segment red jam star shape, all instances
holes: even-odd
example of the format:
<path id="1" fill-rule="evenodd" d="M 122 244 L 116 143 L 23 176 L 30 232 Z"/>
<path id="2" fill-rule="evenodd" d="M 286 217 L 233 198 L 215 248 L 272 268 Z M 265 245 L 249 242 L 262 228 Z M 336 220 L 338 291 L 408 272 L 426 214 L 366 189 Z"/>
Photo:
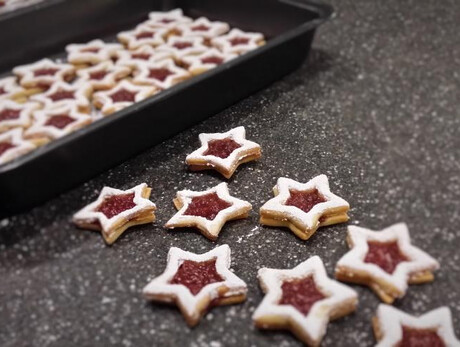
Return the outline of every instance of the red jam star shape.
<path id="1" fill-rule="evenodd" d="M 411 244 L 408 228 L 403 222 L 391 226 L 381 231 L 375 231 L 355 226 L 348 226 L 347 241 L 351 250 L 340 259 L 336 267 L 336 277 L 340 280 L 367 285 L 386 303 L 391 303 L 397 298 L 403 297 L 409 284 L 415 284 L 429 282 L 434 279 L 432 272 L 439 268 L 439 263 L 425 252 Z"/>
<path id="2" fill-rule="evenodd" d="M 155 220 L 154 212 L 156 208 L 155 204 L 149 200 L 151 189 L 144 183 L 127 190 L 121 190 L 108 187 L 103 188 L 97 200 L 77 212 L 73 217 L 73 222 L 79 227 L 86 229 L 101 231 L 103 237 L 107 244 L 111 244 L 128 228 L 135 225 L 150 223 Z"/>
<path id="3" fill-rule="evenodd" d="M 275 197 L 265 203 L 260 210 L 260 223 L 264 225 L 273 226 L 284 226 L 290 228 L 292 232 L 300 238 L 306 240 L 312 236 L 319 227 L 345 222 L 348 220 L 348 216 L 349 204 L 343 199 L 334 194 L 330 191 L 328 179 L 325 175 L 319 175 L 304 184 L 288 178 L 279 178 L 277 184 L 274 188 Z"/>
<path id="4" fill-rule="evenodd" d="M 238 29 L 232 29 L 228 34 L 213 38 L 211 41 L 212 46 L 217 48 L 224 53 L 241 54 L 248 52 L 257 48 L 264 44 L 264 36 L 260 33 L 254 33 L 244 32 Z"/>
<path id="5" fill-rule="evenodd" d="M 379 304 L 376 315 L 373 319 L 373 326 L 375 335 L 378 342 L 376 347 L 391 347 L 395 346 L 402 347 L 460 347 L 460 341 L 456 338 L 453 327 L 451 313 L 448 307 L 441 307 L 426 313 L 418 317 L 412 316 L 389 305 Z"/>
<path id="6" fill-rule="evenodd" d="M 70 64 L 56 63 L 49 59 L 43 59 L 35 63 L 16 67 L 13 69 L 13 73 L 18 76 L 20 85 L 26 88 L 35 88 L 46 89 L 57 82 L 68 82 L 75 76 L 75 67 Z"/>
<path id="7" fill-rule="evenodd" d="M 212 48 L 201 54 L 186 56 L 182 60 L 187 66 L 188 71 L 194 75 L 199 74 L 214 68 L 224 63 L 237 57 L 235 54 L 223 53 L 218 50 L 214 48 Z"/>
<path id="8" fill-rule="evenodd" d="M 184 80 L 190 77 L 190 74 L 185 70 L 176 66 L 171 58 L 155 62 L 139 62 L 135 64 L 135 68 L 138 72 L 134 78 L 133 82 L 140 85 L 152 85 L 160 89 L 167 89 Z"/>
<path id="9" fill-rule="evenodd" d="M 31 151 L 36 148 L 36 146 L 23 138 L 23 130 L 19 128 L 16 128 L 0 134 L 0 165 L 10 161 L 27 153 Z"/>
<path id="10" fill-rule="evenodd" d="M 357 295 L 355 291 L 327 276 L 322 260 L 318 256 L 314 256 L 292 269 L 275 269 L 263 268 L 258 271 L 258 276 L 262 289 L 266 295 L 253 314 L 253 320 L 257 327 L 264 329 L 287 329 L 291 331 L 302 341 L 307 344 L 316 346 L 320 344 L 330 320 L 337 319 L 354 311 L 357 304 Z"/>
<path id="11" fill-rule="evenodd" d="M 151 281 L 143 290 L 143 294 L 147 299 L 159 302 L 174 303 L 179 307 L 189 326 L 197 325 L 201 318 L 210 307 L 215 306 L 239 303 L 245 300 L 247 291 L 247 284 L 230 271 L 231 259 L 229 245 L 223 245 L 203 254 L 196 254 L 172 247 L 168 254 L 167 266 L 163 274 Z"/>
<path id="12" fill-rule="evenodd" d="M 241 126 L 224 133 L 203 133 L 198 136 L 202 146 L 190 154 L 186 158 L 186 162 L 192 171 L 212 169 L 216 170 L 228 179 L 232 176 L 240 164 L 261 158 L 261 147 L 256 143 L 246 139 L 245 128 Z"/>
<path id="13" fill-rule="evenodd" d="M 13 101 L 9 100 L 2 100 L 0 107 L 0 133 L 15 128 L 25 128 L 29 127 L 32 122 L 32 116 L 33 112 L 37 110 L 41 106 L 37 103 L 30 102 L 23 104 L 17 103 Z"/>
<path id="14" fill-rule="evenodd" d="M 204 236 L 212 240 L 216 240 L 223 226 L 227 221 L 242 218 L 246 218 L 252 207 L 250 203 L 231 196 L 226 183 L 222 183 L 212 188 L 202 192 L 186 190 L 178 191 L 174 204 L 179 211 L 166 223 L 165 227 L 171 229 L 179 227 L 194 227 L 199 229 Z"/>

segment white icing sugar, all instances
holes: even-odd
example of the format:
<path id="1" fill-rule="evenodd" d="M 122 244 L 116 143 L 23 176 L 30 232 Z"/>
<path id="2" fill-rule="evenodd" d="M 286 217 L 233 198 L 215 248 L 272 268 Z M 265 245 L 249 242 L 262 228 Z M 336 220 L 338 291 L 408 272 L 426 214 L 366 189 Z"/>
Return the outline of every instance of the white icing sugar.
<path id="1" fill-rule="evenodd" d="M 313 256 L 292 269 L 277 269 L 261 268 L 258 272 L 258 277 L 262 287 L 266 293 L 265 297 L 253 314 L 253 319 L 256 320 L 274 316 L 295 321 L 298 326 L 314 341 L 320 341 L 326 332 L 327 326 L 332 312 L 341 306 L 350 302 L 357 302 L 357 293 L 349 287 L 329 278 L 326 272 L 321 258 L 317 256 Z M 326 298 L 315 302 L 306 316 L 299 311 L 294 306 L 288 305 L 280 305 L 279 302 L 282 297 L 282 286 L 283 282 L 296 279 L 302 279 L 312 275 L 317 288 Z"/>
<path id="2" fill-rule="evenodd" d="M 8 99 L 23 91 L 23 89 L 17 84 L 16 77 L 11 76 L 9 77 L 1 78 L 0 81 L 0 89 L 4 91 L 4 93 L 0 94 L 0 100 L 7 99 Z"/>
<path id="3" fill-rule="evenodd" d="M 322 174 L 313 178 L 306 183 L 300 183 L 291 179 L 282 177 L 278 179 L 276 187 L 279 193 L 278 195 L 265 203 L 260 209 L 261 213 L 266 212 L 279 212 L 285 215 L 287 219 L 294 221 L 296 225 L 301 226 L 303 229 L 308 230 L 315 228 L 319 225 L 319 218 L 332 209 L 343 208 L 349 208 L 348 202 L 334 194 L 330 190 L 329 184 L 327 176 Z M 290 189 L 301 191 L 311 191 L 316 189 L 319 193 L 327 201 L 316 204 L 312 207 L 310 211 L 306 212 L 297 207 L 285 205 L 286 201 L 290 196 Z"/>
<path id="4" fill-rule="evenodd" d="M 115 43 L 106 43 L 101 40 L 97 39 L 83 44 L 71 44 L 66 46 L 66 50 L 68 54 L 67 59 L 68 62 L 76 64 L 83 64 L 87 63 L 92 64 L 97 64 L 111 59 L 116 56 L 117 51 L 123 48 L 123 46 L 119 44 Z M 94 49 L 98 51 L 90 51 Z"/>
<path id="5" fill-rule="evenodd" d="M 167 266 L 163 274 L 149 282 L 143 290 L 143 294 L 148 298 L 152 295 L 164 295 L 173 298 L 177 298 L 183 308 L 189 316 L 196 316 L 200 314 L 199 310 L 200 302 L 204 301 L 211 302 L 214 298 L 235 296 L 247 293 L 247 286 L 245 282 L 238 277 L 230 270 L 231 260 L 231 254 L 230 247 L 225 244 L 203 254 L 196 254 L 172 247 L 168 254 Z M 180 265 L 186 260 L 197 262 L 205 262 L 216 258 L 216 272 L 225 280 L 222 282 L 217 282 L 209 284 L 203 287 L 197 295 L 193 295 L 186 286 L 178 284 L 170 284 L 169 282 L 177 272 Z M 220 288 L 229 288 L 224 294 L 219 294 Z"/>
<path id="6" fill-rule="evenodd" d="M 443 341 L 447 347 L 460 347 L 460 341 L 456 338 L 453 327 L 451 313 L 449 307 L 440 307 L 424 314 L 418 317 L 412 316 L 389 305 L 383 304 L 379 304 L 376 315 L 382 336 L 376 347 L 392 347 L 397 345 L 402 339 L 402 326 L 405 326 L 417 329 L 436 329 L 437 334 Z"/>
<path id="7" fill-rule="evenodd" d="M 343 266 L 347 268 L 362 271 L 366 273 L 373 278 L 378 278 L 390 283 L 398 289 L 403 295 L 407 289 L 409 276 L 414 273 L 425 271 L 427 270 L 432 271 L 439 268 L 439 263 L 429 255 L 420 249 L 411 244 L 408 228 L 405 223 L 399 223 L 391 226 L 380 231 L 373 231 L 362 227 L 352 226 L 348 226 L 348 235 L 351 240 L 353 245 L 352 249 L 341 258 L 337 263 L 337 267 Z M 368 250 L 368 241 L 385 242 L 389 242 L 396 241 L 400 250 L 409 260 L 399 263 L 392 274 L 388 273 L 375 264 L 363 262 Z"/>

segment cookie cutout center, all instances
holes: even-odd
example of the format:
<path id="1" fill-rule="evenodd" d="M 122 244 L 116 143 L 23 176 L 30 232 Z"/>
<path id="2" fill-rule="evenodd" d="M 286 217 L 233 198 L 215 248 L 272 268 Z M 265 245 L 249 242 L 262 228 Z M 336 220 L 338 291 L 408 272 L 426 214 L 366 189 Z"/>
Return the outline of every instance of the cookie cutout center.
<path id="1" fill-rule="evenodd" d="M 7 109 L 9 108 L 2 110 L 0 113 L 0 121 L 10 120 L 17 119 L 19 118 L 21 110 Z"/>
<path id="2" fill-rule="evenodd" d="M 230 156 L 233 151 L 241 147 L 237 142 L 230 138 L 223 139 L 217 140 L 212 140 L 208 142 L 208 149 L 204 153 L 204 155 L 212 155 L 224 159 Z"/>
<path id="3" fill-rule="evenodd" d="M 233 46 L 248 44 L 249 43 L 249 39 L 248 38 L 240 37 L 236 37 L 234 38 L 229 40 L 230 44 Z"/>
<path id="4" fill-rule="evenodd" d="M 174 47 L 180 50 L 187 48 L 192 47 L 192 43 L 188 42 L 177 42 L 173 44 L 173 48 Z"/>
<path id="5" fill-rule="evenodd" d="M 34 71 L 34 75 L 35 77 L 44 76 L 54 76 L 58 70 L 57 68 L 43 68 L 35 70 Z"/>
<path id="6" fill-rule="evenodd" d="M 445 344 L 443 340 L 434 329 L 417 329 L 405 326 L 402 326 L 403 334 L 402 340 L 395 346 L 400 347 L 445 347 Z"/>
<path id="7" fill-rule="evenodd" d="M 203 24 L 200 25 L 199 25 L 192 27 L 192 31 L 207 31 L 211 28 Z"/>
<path id="8" fill-rule="evenodd" d="M 225 281 L 217 272 L 216 267 L 216 259 L 202 262 L 197 262 L 189 260 L 184 260 L 182 264 L 179 267 L 175 275 L 170 281 L 171 284 L 178 284 L 183 285 L 188 288 L 193 295 L 197 295 L 204 287 L 210 284 Z"/>
<path id="9" fill-rule="evenodd" d="M 152 68 L 154 69 L 149 69 L 149 78 L 152 78 L 163 82 L 164 81 L 165 81 L 168 76 L 173 75 L 173 72 L 166 68 Z"/>
<path id="10" fill-rule="evenodd" d="M 85 53 L 98 53 L 100 50 L 100 48 L 94 47 L 88 47 L 90 48 L 85 48 L 80 50 L 80 52 Z"/>
<path id="11" fill-rule="evenodd" d="M 189 215 L 203 217 L 209 220 L 214 220 L 220 211 L 226 209 L 232 205 L 232 204 L 220 199 L 216 192 L 200 196 L 193 197 L 188 207 L 184 213 L 184 215 Z"/>
<path id="12" fill-rule="evenodd" d="M 408 261 L 409 260 L 401 251 L 396 241 L 388 242 L 384 242 L 368 241 L 368 251 L 365 257 L 364 262 L 374 264 L 378 266 L 387 273 L 392 274 L 398 265 L 402 262 Z"/>
<path id="13" fill-rule="evenodd" d="M 201 61 L 204 64 L 213 64 L 218 65 L 222 64 L 224 59 L 216 56 L 209 56 L 211 57 L 202 58 Z"/>
<path id="14" fill-rule="evenodd" d="M 50 99 L 55 102 L 57 101 L 69 99 L 75 99 L 74 92 L 75 91 L 60 90 L 50 95 L 49 96 Z"/>
<path id="15" fill-rule="evenodd" d="M 306 191 L 302 191 L 291 189 L 289 190 L 290 196 L 286 201 L 285 205 L 289 206 L 293 206 L 298 208 L 302 210 L 303 212 L 307 213 L 316 205 L 327 201 L 319 192 L 317 189 Z"/>
<path id="16" fill-rule="evenodd" d="M 97 71 L 90 73 L 89 77 L 93 80 L 102 80 L 109 72 L 105 70 L 99 70 L 101 71 Z"/>
<path id="17" fill-rule="evenodd" d="M 5 91 L 4 87 L 0 87 L 0 95 L 6 94 L 6 89 Z"/>
<path id="18" fill-rule="evenodd" d="M 111 98 L 113 102 L 135 102 L 135 97 L 137 93 L 129 91 L 125 89 L 120 89 L 120 90 L 110 95 L 110 99 Z"/>
<path id="19" fill-rule="evenodd" d="M 12 148 L 17 147 L 10 142 L 0 142 L 0 156 L 1 156 L 8 150 Z"/>
<path id="20" fill-rule="evenodd" d="M 325 299 L 326 297 L 317 288 L 313 276 L 309 276 L 302 279 L 296 279 L 292 280 L 284 281 L 281 287 L 282 291 L 282 296 L 279 302 L 280 305 L 291 305 L 304 315 L 307 316 L 309 313 L 313 305 L 318 301 Z"/>
<path id="21" fill-rule="evenodd" d="M 164 24 L 168 24 L 174 22 L 174 19 L 164 18 L 159 21 L 159 22 Z"/>
<path id="22" fill-rule="evenodd" d="M 96 211 L 101 212 L 109 219 L 127 210 L 131 209 L 137 205 L 133 201 L 135 193 L 128 193 L 130 194 L 114 195 L 106 197 L 102 203 L 97 207 Z"/>
<path id="23" fill-rule="evenodd" d="M 136 39 L 141 40 L 139 39 L 143 39 L 152 38 L 154 34 L 155 33 L 151 32 L 144 31 L 136 35 Z"/>
<path id="24" fill-rule="evenodd" d="M 59 114 L 61 115 L 56 115 L 52 116 L 46 121 L 45 126 L 52 126 L 59 129 L 63 129 L 64 128 L 75 121 L 75 119 L 74 119 L 69 116 L 65 114 Z"/>
<path id="25" fill-rule="evenodd" d="M 137 53 L 135 54 L 131 54 L 131 58 L 133 59 L 144 60 L 148 60 L 151 56 L 151 54 L 145 53 Z"/>

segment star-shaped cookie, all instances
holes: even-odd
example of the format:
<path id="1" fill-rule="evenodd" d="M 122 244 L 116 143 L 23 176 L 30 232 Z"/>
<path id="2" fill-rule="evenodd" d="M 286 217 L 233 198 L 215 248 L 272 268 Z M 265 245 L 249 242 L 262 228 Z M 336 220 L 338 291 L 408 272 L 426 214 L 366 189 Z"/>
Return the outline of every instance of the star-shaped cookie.
<path id="1" fill-rule="evenodd" d="M 123 46 L 117 43 L 106 43 L 101 40 L 93 40 L 89 42 L 81 44 L 71 44 L 66 46 L 67 56 L 67 61 L 70 63 L 80 65 L 93 65 L 98 64 L 102 62 L 108 62 L 116 56 L 117 51 L 121 50 Z"/>
<path id="2" fill-rule="evenodd" d="M 143 290 L 143 294 L 148 300 L 176 304 L 185 318 L 188 326 L 195 326 L 210 307 L 239 303 L 245 300 L 248 286 L 230 270 L 231 261 L 230 254 L 230 249 L 228 245 L 223 245 L 203 254 L 196 254 L 172 247 L 168 254 L 167 266 L 163 274 L 151 281 Z"/>
<path id="3" fill-rule="evenodd" d="M 264 36 L 260 33 L 256 33 L 244 32 L 236 28 L 231 30 L 228 34 L 216 37 L 211 40 L 212 46 L 216 47 L 220 50 L 225 53 L 239 54 L 243 54 L 257 48 L 265 43 Z"/>
<path id="4" fill-rule="evenodd" d="M 338 261 L 335 276 L 340 280 L 369 286 L 385 303 L 392 303 L 395 299 L 403 297 L 409 284 L 419 284 L 433 281 L 434 277 L 432 272 L 439 268 L 439 263 L 425 252 L 411 244 L 409 233 L 406 224 L 400 223 L 391 226 L 381 231 L 375 231 L 355 226 L 348 226 L 347 242 L 351 250 Z"/>
<path id="5" fill-rule="evenodd" d="M 139 62 L 135 64 L 136 75 L 133 79 L 133 83 L 141 85 L 152 86 L 163 90 L 167 89 L 184 80 L 190 77 L 190 74 L 185 70 L 175 65 L 172 59 L 167 59 L 156 62 Z"/>
<path id="6" fill-rule="evenodd" d="M 216 21 L 210 21 L 204 17 L 200 17 L 191 23 L 181 24 L 177 26 L 177 30 L 181 33 L 181 36 L 186 37 L 201 37 L 207 40 L 217 37 L 224 34 L 228 32 L 230 28 L 228 24 L 224 22 Z"/>
<path id="7" fill-rule="evenodd" d="M 107 244 L 113 244 L 123 232 L 130 227 L 136 225 L 150 223 L 155 221 L 155 217 L 154 212 L 156 208 L 155 204 L 149 200 L 151 189 L 144 183 L 127 190 L 123 190 L 107 187 L 103 188 L 97 200 L 77 212 L 73 217 L 73 221 L 78 227 L 86 229 L 101 231 L 103 237 Z"/>
<path id="8" fill-rule="evenodd" d="M 379 304 L 376 315 L 373 319 L 373 323 L 374 333 L 378 342 L 376 347 L 391 347 L 398 346 L 421 347 L 460 347 L 460 342 L 455 336 L 450 309 L 447 307 L 440 307 L 424 314 L 418 317 L 412 316 L 389 305 Z"/>
<path id="9" fill-rule="evenodd" d="M 254 312 L 253 317 L 256 326 L 263 329 L 288 329 L 303 342 L 312 346 L 318 346 L 326 332 L 329 321 L 346 315 L 354 311 L 357 305 L 357 295 L 355 291 L 327 276 L 322 260 L 318 256 L 314 256 L 291 269 L 275 269 L 263 268 L 258 271 L 258 277 L 263 291 L 266 295 L 261 303 Z"/>
<path id="10" fill-rule="evenodd" d="M 115 87 L 118 82 L 131 74 L 131 68 L 127 66 L 121 65 L 116 65 L 111 61 L 106 61 L 98 64 L 85 69 L 81 69 L 77 71 L 78 81 L 74 84 L 87 84 L 91 86 L 93 91 L 103 90 L 107 90 Z"/>
<path id="11" fill-rule="evenodd" d="M 171 229 L 182 227 L 194 227 L 199 229 L 204 236 L 211 240 L 216 240 L 222 228 L 227 221 L 232 220 L 246 218 L 252 208 L 250 203 L 236 198 L 230 195 L 227 184 L 222 183 L 212 188 L 201 192 L 186 190 L 177 192 L 177 196 L 174 200 L 174 205 L 179 211 L 166 223 L 165 227 Z"/>
<path id="12" fill-rule="evenodd" d="M 13 101 L 9 100 L 2 100 L 0 104 L 0 133 L 1 133 L 14 128 L 25 128 L 29 127 L 32 121 L 32 115 L 34 111 L 40 108 L 40 104 L 32 102 L 28 102 L 24 104 L 17 103 Z"/>
<path id="13" fill-rule="evenodd" d="M 213 169 L 219 172 L 227 179 L 231 177 L 240 164 L 255 160 L 261 158 L 261 148 L 257 143 L 247 140 L 244 126 L 240 126 L 224 133 L 203 133 L 198 136 L 202 146 L 190 154 L 185 158 L 190 170 L 195 171 Z"/>
<path id="14" fill-rule="evenodd" d="M 22 87 L 17 84 L 16 77 L 10 76 L 9 77 L 5 77 L 0 79 L 0 100 L 11 99 L 15 99 L 24 96 L 25 91 Z"/>
<path id="15" fill-rule="evenodd" d="M 306 240 L 312 236 L 319 227 L 345 222 L 349 219 L 347 213 L 349 209 L 349 204 L 343 199 L 334 194 L 330 191 L 328 179 L 325 175 L 319 175 L 304 184 L 288 178 L 279 178 L 275 187 L 273 188 L 275 197 L 265 203 L 260 210 L 260 223 L 264 225 L 273 226 L 282 226 L 290 228 L 292 232 L 300 238 Z"/>
<path id="16" fill-rule="evenodd" d="M 187 67 L 188 71 L 194 75 L 199 74 L 214 68 L 238 56 L 234 54 L 225 54 L 214 48 L 210 48 L 205 52 L 201 54 L 187 56 L 182 59 L 182 61 Z"/>
<path id="17" fill-rule="evenodd" d="M 31 151 L 36 148 L 36 146 L 23 138 L 23 130 L 19 128 L 16 128 L 0 134 L 0 165 L 12 160 L 25 154 Z"/>
<path id="18" fill-rule="evenodd" d="M 36 88 L 39 90 L 37 91 L 46 89 L 56 82 L 68 82 L 72 80 L 75 75 L 75 67 L 70 64 L 56 63 L 49 59 L 43 59 L 32 64 L 24 65 L 13 68 L 13 72 L 19 79 L 19 84 L 26 88 Z"/>
<path id="19" fill-rule="evenodd" d="M 155 11 L 149 13 L 149 19 L 141 24 L 155 28 L 161 28 L 172 29 L 179 24 L 191 23 L 192 19 L 184 15 L 182 9 L 178 8 L 170 11 Z"/>
<path id="20" fill-rule="evenodd" d="M 128 49 L 133 50 L 137 49 L 144 45 L 147 45 L 155 47 L 160 45 L 164 43 L 164 37 L 167 32 L 165 29 L 159 28 L 154 28 L 144 25 L 139 25 L 133 30 L 123 32 L 119 33 L 117 37 L 119 41 L 123 43 Z"/>

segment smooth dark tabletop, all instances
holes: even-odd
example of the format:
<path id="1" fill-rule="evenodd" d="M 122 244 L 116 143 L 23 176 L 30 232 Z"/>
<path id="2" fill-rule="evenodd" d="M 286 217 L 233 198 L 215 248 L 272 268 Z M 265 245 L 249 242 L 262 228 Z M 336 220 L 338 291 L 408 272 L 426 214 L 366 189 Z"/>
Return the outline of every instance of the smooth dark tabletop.
<path id="1" fill-rule="evenodd" d="M 286 332 L 260 332 L 252 326 L 251 315 L 263 296 L 255 276 L 259 267 L 291 268 L 316 253 L 324 260 L 328 274 L 332 275 L 336 262 L 348 249 L 345 242 L 347 224 L 321 228 L 308 242 L 301 241 L 286 229 L 261 227 L 258 223 L 258 208 L 272 196 L 272 187 L 281 175 L 305 182 L 321 172 L 329 176 L 331 190 L 351 203 L 350 223 L 378 230 L 397 222 L 407 222 L 413 243 L 435 257 L 442 264 L 432 284 L 412 286 L 396 306 L 412 314 L 418 314 L 443 305 L 451 307 L 456 334 L 460 336 L 460 115 L 460 46 L 459 42 L 460 2 L 453 0 L 387 1 L 333 1 L 337 16 L 318 31 L 309 60 L 298 70 L 280 81 L 188 130 L 30 212 L 0 221 L 0 345 L 5 346 L 227 346 L 297 346 L 301 344 Z M 210 242 L 194 230 L 168 231 L 161 226 L 175 213 L 172 200 L 178 189 L 200 190 L 223 181 L 217 174 L 188 172 L 184 164 L 185 156 L 199 146 L 198 134 L 202 132 L 221 132 L 240 125 L 246 126 L 248 138 L 262 145 L 263 157 L 260 161 L 243 165 L 228 182 L 231 193 L 252 203 L 254 208 L 248 219 L 227 223 L 217 242 Z M 212 309 L 195 329 L 188 329 L 177 308 L 147 303 L 140 293 L 148 281 L 163 271 L 168 250 L 173 245 L 199 254 L 221 244 L 229 244 L 232 250 L 232 270 L 249 284 L 248 300 L 243 304 Z M 131 228 L 111 248 L 105 245 L 99 233 L 76 229 L 70 221 L 73 213 L 95 199 L 103 185 L 126 189 L 143 181 L 154 187 L 151 198 L 158 206 L 157 223 Z M 359 306 L 356 313 L 329 324 L 323 346 L 370 346 L 375 343 L 370 320 L 380 300 L 367 288 L 353 285 L 359 295 Z"/>

